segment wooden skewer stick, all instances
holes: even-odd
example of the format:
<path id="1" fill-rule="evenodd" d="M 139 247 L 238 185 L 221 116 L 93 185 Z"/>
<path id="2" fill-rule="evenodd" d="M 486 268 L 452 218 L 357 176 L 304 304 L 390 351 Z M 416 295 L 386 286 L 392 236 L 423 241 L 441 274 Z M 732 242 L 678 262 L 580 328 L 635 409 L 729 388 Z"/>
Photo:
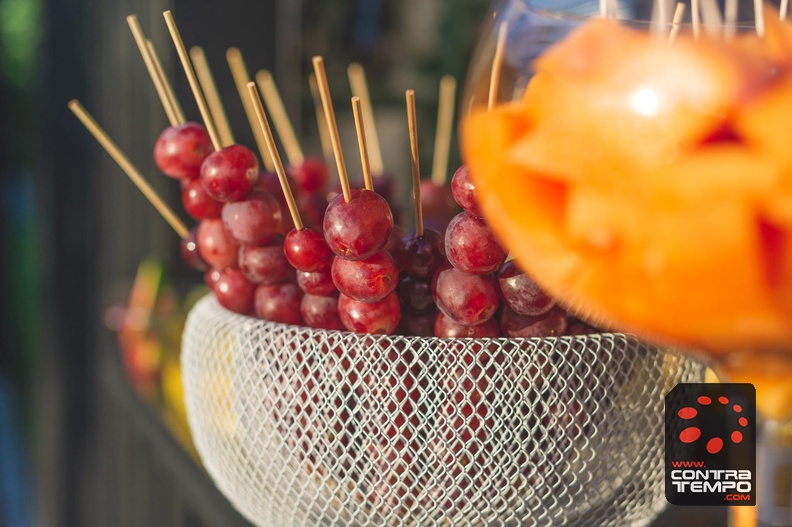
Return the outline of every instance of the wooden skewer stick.
<path id="1" fill-rule="evenodd" d="M 256 82 L 263 97 L 264 103 L 279 136 L 289 162 L 293 167 L 302 164 L 304 160 L 304 155 L 291 122 L 288 116 L 285 106 L 272 76 L 270 72 L 266 70 L 261 70 L 255 75 Z"/>
<path id="2" fill-rule="evenodd" d="M 508 28 L 508 24 L 504 22 L 499 27 L 495 55 L 492 66 L 490 80 L 488 103 L 488 112 L 493 109 L 497 101 L 500 84 L 501 71 L 504 58 L 506 39 Z"/>
<path id="3" fill-rule="evenodd" d="M 141 28 L 136 15 L 129 15 L 126 18 L 136 44 L 143 59 L 154 86 L 171 126 L 175 127 L 181 124 L 173 112 L 169 97 L 165 91 L 160 77 L 157 72 L 146 43 L 146 38 Z"/>
<path id="4" fill-rule="evenodd" d="M 667 0 L 655 0 L 653 4 L 653 13 L 651 23 L 652 30 L 654 35 L 659 38 L 663 38 L 666 33 L 666 27 L 668 24 L 667 18 L 668 14 L 668 7 Z"/>
<path id="5" fill-rule="evenodd" d="M 456 81 L 453 76 L 447 75 L 441 78 L 438 105 L 438 114 L 434 148 L 431 180 L 437 186 L 444 186 L 446 182 L 453 124 L 456 86 Z"/>
<path id="6" fill-rule="evenodd" d="M 147 38 L 146 43 L 151 58 L 161 82 L 170 101 L 170 106 L 179 124 L 185 123 L 186 119 L 184 113 L 173 89 L 165 73 L 161 62 L 151 40 Z"/>
<path id="7" fill-rule="evenodd" d="M 618 0 L 608 0 L 608 8 L 609 18 L 616 19 L 618 20 L 619 16 L 619 9 Z"/>
<path id="8" fill-rule="evenodd" d="M 321 100 L 316 80 L 315 74 L 311 73 L 309 77 L 309 85 L 314 105 L 321 146 L 326 165 L 329 167 L 333 165 L 333 154 L 331 140 L 329 136 L 328 129 L 322 108 Z"/>
<path id="9" fill-rule="evenodd" d="M 192 91 L 195 98 L 205 126 L 212 142 L 214 148 L 217 152 L 222 149 L 222 143 L 216 126 L 214 122 L 192 66 L 186 49 L 177 27 L 173 18 L 172 12 L 169 10 L 163 13 L 167 25 Z"/>
<path id="10" fill-rule="evenodd" d="M 109 136 L 77 100 L 73 100 L 68 103 L 69 108 L 132 181 L 182 239 L 188 238 L 189 232 L 187 228 L 149 184 Z"/>
<path id="11" fill-rule="evenodd" d="M 377 177 L 384 173 L 384 166 L 382 154 L 374 117 L 373 108 L 364 69 L 362 65 L 358 63 L 353 63 L 348 66 L 347 71 L 348 77 L 353 95 L 360 97 L 369 148 L 372 171 Z"/>
<path id="12" fill-rule="evenodd" d="M 421 182 L 418 147 L 418 139 L 416 119 L 415 94 L 414 90 L 411 89 L 406 91 L 406 97 L 408 121 L 408 125 L 410 140 L 412 168 L 413 198 L 415 210 L 416 222 L 415 228 L 417 237 L 422 237 L 424 233 L 421 199 Z"/>
<path id="13" fill-rule="evenodd" d="M 257 118 L 258 123 L 263 136 L 286 200 L 291 215 L 296 229 L 301 231 L 304 227 L 294 196 L 291 190 L 283 163 L 280 156 L 260 98 L 258 90 L 255 82 L 250 81 L 246 85 L 250 101 Z"/>
<path id="14" fill-rule="evenodd" d="M 694 38 L 698 40 L 700 33 L 700 15 L 701 11 L 700 9 L 699 0 L 691 0 L 691 10 L 692 22 Z"/>
<path id="15" fill-rule="evenodd" d="M 316 77 L 323 108 L 333 149 L 339 176 L 345 201 L 348 202 L 351 200 L 351 192 L 344 160 L 335 116 L 326 75 L 323 59 L 321 56 L 314 56 L 312 60 L 314 70 Z"/>
<path id="16" fill-rule="evenodd" d="M 265 168 L 269 173 L 276 170 L 270 155 L 268 155 L 268 147 L 260 126 L 258 126 L 255 110 L 247 90 L 247 83 L 251 80 L 242 55 L 238 48 L 232 47 L 226 51 L 226 57 L 247 118 Z"/>
<path id="17" fill-rule="evenodd" d="M 675 12 L 673 17 L 671 30 L 668 39 L 668 43 L 671 44 L 675 41 L 677 35 L 680 29 L 680 26 L 684 16 L 686 5 L 681 2 L 677 2 Z"/>
<path id="18" fill-rule="evenodd" d="M 217 127 L 221 143 L 223 147 L 231 146 L 235 142 L 227 116 L 220 97 L 203 48 L 196 46 L 192 46 L 189 52 L 192 63 L 200 84 L 201 89 L 205 96 L 213 120 Z"/>
<path id="19" fill-rule="evenodd" d="M 736 32 L 736 28 L 738 12 L 738 0 L 726 0 L 725 2 L 724 17 L 725 15 L 724 37 L 728 40 L 732 40 Z"/>
<path id="20" fill-rule="evenodd" d="M 608 17 L 608 5 L 607 0 L 599 0 L 599 6 L 600 18 L 605 19 L 609 18 Z"/>
<path id="21" fill-rule="evenodd" d="M 365 186 L 366 190 L 374 191 L 367 148 L 364 123 L 362 117 L 362 111 L 360 98 L 354 95 L 351 99 L 356 129 Z"/>
<path id="22" fill-rule="evenodd" d="M 779 11 L 779 16 L 781 21 L 782 21 L 786 20 L 788 12 L 789 2 L 789 0 L 781 0 Z"/>
<path id="23" fill-rule="evenodd" d="M 754 0 L 755 21 L 756 31 L 757 35 L 761 38 L 764 36 L 765 30 L 764 17 L 763 4 L 762 0 Z"/>
<path id="24" fill-rule="evenodd" d="M 700 0 L 702 13 L 705 27 L 707 34 L 714 37 L 721 33 L 723 26 L 723 20 L 716 0 Z"/>

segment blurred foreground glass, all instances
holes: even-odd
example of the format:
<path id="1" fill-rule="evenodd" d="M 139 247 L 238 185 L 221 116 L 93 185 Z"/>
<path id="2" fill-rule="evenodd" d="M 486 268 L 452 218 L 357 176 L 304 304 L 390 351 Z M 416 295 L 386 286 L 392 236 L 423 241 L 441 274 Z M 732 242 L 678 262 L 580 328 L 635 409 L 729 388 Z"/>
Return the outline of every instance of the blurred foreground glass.
<path id="1" fill-rule="evenodd" d="M 463 102 L 463 157 L 470 166 L 486 219 L 524 268 L 573 311 L 601 326 L 635 332 L 654 341 L 672 343 L 710 355 L 724 380 L 753 383 L 757 390 L 757 405 L 766 420 L 758 464 L 792 472 L 788 421 L 792 418 L 792 155 L 787 132 L 792 112 L 792 25 L 784 21 L 787 5 L 729 0 L 722 11 L 714 0 L 692 2 L 515 0 L 498 2 L 472 61 Z M 771 525 L 792 525 L 792 496 L 773 475 L 760 473 L 759 520 Z"/>

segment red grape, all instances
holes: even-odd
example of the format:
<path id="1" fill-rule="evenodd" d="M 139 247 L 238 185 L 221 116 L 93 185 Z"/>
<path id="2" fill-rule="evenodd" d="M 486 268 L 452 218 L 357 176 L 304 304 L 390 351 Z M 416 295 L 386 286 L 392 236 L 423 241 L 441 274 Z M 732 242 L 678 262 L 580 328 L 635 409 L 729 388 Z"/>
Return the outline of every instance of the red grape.
<path id="1" fill-rule="evenodd" d="M 207 219 L 201 221 L 198 227 L 197 234 L 198 249 L 203 259 L 211 266 L 217 268 L 233 267 L 234 268 L 238 267 L 238 255 L 240 244 L 227 232 L 220 219 Z"/>
<path id="2" fill-rule="evenodd" d="M 579 319 L 573 317 L 569 317 L 567 322 L 567 326 L 565 334 L 572 336 L 594 334 L 600 331 L 596 328 Z"/>
<path id="3" fill-rule="evenodd" d="M 434 336 L 446 338 L 484 338 L 488 337 L 495 338 L 501 336 L 500 327 L 497 320 L 493 317 L 485 323 L 474 326 L 465 326 L 458 323 L 441 312 L 439 312 L 434 322 Z"/>
<path id="4" fill-rule="evenodd" d="M 436 270 L 446 261 L 443 235 L 431 229 L 425 229 L 422 237 L 418 237 L 416 232 L 404 237 L 398 256 L 401 260 L 400 264 L 405 273 L 416 278 L 431 278 Z"/>
<path id="5" fill-rule="evenodd" d="M 491 275 L 481 274 L 470 274 L 446 264 L 435 273 L 432 284 L 432 289 L 436 304 L 441 311 L 460 324 L 471 326 L 481 324 L 492 318 L 497 310 L 499 302 L 495 280 Z"/>
<path id="6" fill-rule="evenodd" d="M 457 169 L 453 176 L 451 184 L 452 195 L 454 199 L 465 211 L 474 216 L 481 217 L 481 213 L 475 195 L 475 185 L 470 176 L 468 167 L 463 165 Z"/>
<path id="7" fill-rule="evenodd" d="M 315 193 L 311 194 L 302 194 L 296 197 L 298 206 L 304 226 L 319 230 L 321 230 L 323 222 L 325 211 L 327 207 L 327 199 L 320 193 Z"/>
<path id="8" fill-rule="evenodd" d="M 390 254 L 398 268 L 401 269 L 401 250 L 402 242 L 406 235 L 406 233 L 403 228 L 395 224 L 384 249 Z"/>
<path id="9" fill-rule="evenodd" d="M 161 171 L 168 176 L 179 179 L 193 179 L 199 177 L 202 163 L 213 150 L 213 148 L 209 134 L 202 125 L 191 122 L 186 122 L 176 127 L 168 127 L 161 133 L 156 142 L 154 150 L 154 156 L 155 162 Z"/>
<path id="10" fill-rule="evenodd" d="M 240 242 L 252 245 L 260 245 L 268 242 L 274 238 L 278 231 L 282 218 L 280 206 L 272 194 L 266 191 L 260 190 L 251 193 L 241 200 L 227 203 L 223 206 L 222 217 L 224 225 L 229 233 Z"/>
<path id="11" fill-rule="evenodd" d="M 563 335 L 567 327 L 567 320 L 568 316 L 564 310 L 556 306 L 546 313 L 536 316 L 527 316 L 516 313 L 505 305 L 500 319 L 502 332 L 505 336 L 516 338 L 547 337 Z"/>
<path id="12" fill-rule="evenodd" d="M 407 314 L 416 315 L 424 313 L 434 308 L 434 300 L 432 295 L 431 284 L 429 280 L 422 280 L 405 275 L 401 277 L 397 286 L 397 291 L 401 304 L 403 313 Z"/>
<path id="13" fill-rule="evenodd" d="M 338 307 L 341 320 L 347 330 L 358 333 L 379 334 L 391 335 L 397 327 L 400 317 L 400 309 L 397 294 L 393 292 L 377 303 L 366 303 L 357 301 L 343 294 L 339 296 Z"/>
<path id="14" fill-rule="evenodd" d="M 265 190 L 271 193 L 275 197 L 279 204 L 282 212 L 282 218 L 280 232 L 285 234 L 295 227 L 290 214 L 287 213 L 288 209 L 288 205 L 278 177 L 276 173 L 265 172 L 261 172 L 253 190 Z M 295 199 L 299 202 L 301 195 L 295 187 L 291 178 L 287 176 L 291 188 L 294 194 Z"/>
<path id="15" fill-rule="evenodd" d="M 282 283 L 284 284 L 266 285 L 261 285 L 256 288 L 255 293 L 255 310 L 256 316 L 262 319 L 287 324 L 302 324 L 302 319 L 300 313 L 300 306 L 303 294 L 297 285 L 293 283 Z"/>
<path id="16" fill-rule="evenodd" d="M 199 271 L 205 271 L 210 267 L 201 256 L 198 248 L 197 239 L 197 227 L 193 227 L 189 232 L 187 237 L 181 240 L 180 245 L 180 251 L 183 261 L 192 268 Z"/>
<path id="17" fill-rule="evenodd" d="M 288 171 L 298 187 L 304 193 L 309 194 L 322 191 L 326 186 L 328 182 L 328 172 L 327 167 L 323 160 L 313 157 L 307 157 L 301 164 L 294 166 L 290 166 Z"/>
<path id="18" fill-rule="evenodd" d="M 204 274 L 204 280 L 207 286 L 214 292 L 214 288 L 222 273 L 222 269 L 211 268 Z"/>
<path id="19" fill-rule="evenodd" d="M 310 327 L 329 330 L 345 330 L 344 326 L 341 321 L 338 312 L 338 300 L 336 296 L 320 296 L 309 294 L 305 294 L 302 299 L 300 309 L 301 316 L 306 324 Z"/>
<path id="20" fill-rule="evenodd" d="M 421 198 L 424 226 L 443 233 L 451 219 L 458 213 L 459 209 L 452 196 L 451 191 L 448 185 L 439 186 L 435 185 L 431 180 L 426 179 L 421 182 Z"/>
<path id="21" fill-rule="evenodd" d="M 214 285 L 214 293 L 219 303 L 224 307 L 234 312 L 247 315 L 253 313 L 254 301 L 254 293 L 257 287 L 249 281 L 239 269 L 226 269 L 221 271 Z"/>
<path id="22" fill-rule="evenodd" d="M 498 273 L 498 282 L 502 297 L 506 305 L 518 314 L 532 316 L 540 315 L 547 312 L 555 305 L 555 301 L 541 290 L 538 285 L 511 260 L 503 264 Z"/>
<path id="23" fill-rule="evenodd" d="M 332 262 L 333 254 L 326 242 L 324 236 L 320 233 L 310 228 L 305 228 L 300 230 L 293 229 L 286 236 L 284 243 L 284 250 L 286 257 L 293 266 L 300 271 L 310 272 L 314 272 L 329 268 Z"/>
<path id="24" fill-rule="evenodd" d="M 309 272 L 297 271 L 297 282 L 300 288 L 307 294 L 319 296 L 327 296 L 336 294 L 338 291 L 332 279 L 332 274 L 330 268 L 315 272 Z"/>
<path id="25" fill-rule="evenodd" d="M 202 184 L 199 179 L 185 180 L 182 190 L 182 200 L 183 206 L 189 215 L 198 220 L 216 218 L 220 218 L 223 207 L 223 203 L 212 198 L 209 195 L 204 189 Z"/>
<path id="26" fill-rule="evenodd" d="M 398 271 L 390 255 L 385 251 L 380 251 L 372 256 L 363 260 L 352 261 L 337 257 L 333 260 L 332 269 L 332 279 L 339 291 L 356 300 L 363 302 L 378 302 L 395 290 L 398 282 Z"/>
<path id="27" fill-rule="evenodd" d="M 491 230 L 482 219 L 471 215 L 466 212 L 462 212 L 451 220 L 446 232 L 445 241 L 445 249 L 448 260 L 454 267 L 470 273 L 490 273 L 498 269 L 505 259 L 507 255 L 495 239 Z"/>
<path id="28" fill-rule="evenodd" d="M 283 255 L 282 238 L 277 238 L 271 242 L 262 246 L 243 245 L 239 252 L 239 267 L 248 279 L 255 284 L 264 284 L 269 285 L 286 282 L 295 282 L 295 271 Z"/>
<path id="29" fill-rule="evenodd" d="M 385 246 L 393 229 L 393 219 L 390 208 L 385 200 L 373 191 L 363 190 L 352 190 L 351 198 L 348 203 L 344 201 L 343 195 L 336 196 L 328 206 L 324 219 L 324 235 L 329 247 L 336 255 L 349 260 L 361 260 L 371 256 Z"/>
<path id="30" fill-rule="evenodd" d="M 408 336 L 430 337 L 434 336 L 434 330 L 435 318 L 437 314 L 437 309 L 433 307 L 432 309 L 425 313 L 417 315 L 406 315 L 402 316 L 397 330 L 397 334 Z"/>
<path id="31" fill-rule="evenodd" d="M 211 197 L 219 201 L 236 201 L 248 194 L 257 182 L 259 169 L 257 159 L 251 150 L 241 144 L 235 144 L 209 154 L 201 166 L 200 175 L 202 184 Z"/>

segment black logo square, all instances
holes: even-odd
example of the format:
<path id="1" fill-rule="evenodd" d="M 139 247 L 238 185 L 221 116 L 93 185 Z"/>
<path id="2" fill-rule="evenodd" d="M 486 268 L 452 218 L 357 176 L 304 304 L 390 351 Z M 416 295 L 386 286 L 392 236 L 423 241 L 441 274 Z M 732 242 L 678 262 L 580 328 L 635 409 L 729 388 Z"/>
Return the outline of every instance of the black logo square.
<path id="1" fill-rule="evenodd" d="M 753 384 L 707 384 L 692 383 L 677 385 L 665 398 L 665 488 L 667 501 L 675 505 L 755 506 L 756 502 L 756 393 Z"/>

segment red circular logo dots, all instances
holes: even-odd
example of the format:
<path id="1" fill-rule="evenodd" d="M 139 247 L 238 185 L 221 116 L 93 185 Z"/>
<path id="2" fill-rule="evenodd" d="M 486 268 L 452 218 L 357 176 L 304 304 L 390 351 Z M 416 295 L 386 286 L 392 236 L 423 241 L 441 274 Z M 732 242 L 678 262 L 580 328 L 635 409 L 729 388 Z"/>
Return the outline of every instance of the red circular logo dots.
<path id="1" fill-rule="evenodd" d="M 738 444 L 742 441 L 743 437 L 742 433 L 738 431 L 734 431 L 731 435 L 731 439 L 733 443 Z"/>
<path id="2" fill-rule="evenodd" d="M 718 401 L 722 404 L 728 404 L 729 400 L 724 396 L 722 396 L 718 398 Z"/>
<path id="3" fill-rule="evenodd" d="M 678 416 L 683 419 L 692 419 L 697 416 L 698 413 L 696 409 L 691 407 L 686 407 L 679 410 Z"/>
<path id="4" fill-rule="evenodd" d="M 699 404 L 703 405 L 707 405 L 711 404 L 712 400 L 707 396 L 700 396 L 697 400 Z"/>
<path id="5" fill-rule="evenodd" d="M 707 451 L 711 454 L 716 454 L 722 450 L 723 446 L 723 440 L 717 437 L 716 437 L 709 440 L 706 446 Z"/>
<path id="6" fill-rule="evenodd" d="M 739 405 L 736 404 L 733 406 L 733 410 L 738 413 L 741 413 L 742 411 L 742 407 Z"/>
<path id="7" fill-rule="evenodd" d="M 740 417 L 738 421 L 741 426 L 745 427 L 748 425 L 748 421 L 747 418 L 743 417 Z"/>
<path id="8" fill-rule="evenodd" d="M 680 433 L 679 438 L 681 442 L 686 443 L 692 443 L 696 441 L 701 435 L 701 430 L 696 427 L 690 427 L 685 429 Z"/>

